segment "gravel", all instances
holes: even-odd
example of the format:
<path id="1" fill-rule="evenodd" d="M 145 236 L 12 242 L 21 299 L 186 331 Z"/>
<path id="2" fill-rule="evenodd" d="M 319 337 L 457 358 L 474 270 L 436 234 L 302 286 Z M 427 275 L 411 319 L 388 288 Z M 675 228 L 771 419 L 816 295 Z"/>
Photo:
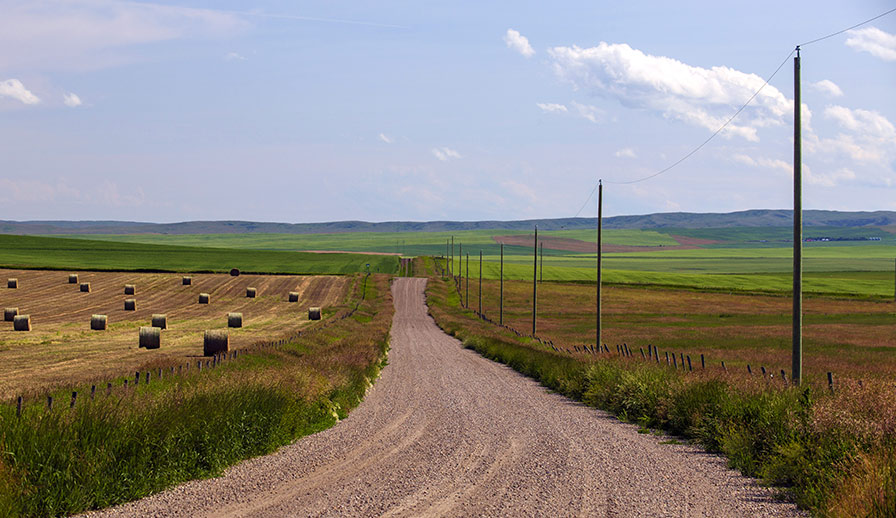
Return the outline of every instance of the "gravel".
<path id="1" fill-rule="evenodd" d="M 262 517 L 303 516 L 709 516 L 715 518 L 753 516 L 804 516 L 792 504 L 775 501 L 774 492 L 727 468 L 725 459 L 688 445 L 662 443 L 666 438 L 638 433 L 636 427 L 555 394 L 502 365 L 484 359 L 438 329 L 427 314 L 424 302 L 425 279 L 397 278 L 392 286 L 396 305 L 389 363 L 363 403 L 336 427 L 305 438 L 272 454 L 239 463 L 219 478 L 190 482 L 139 501 L 87 515 L 93 517 L 169 516 Z"/>

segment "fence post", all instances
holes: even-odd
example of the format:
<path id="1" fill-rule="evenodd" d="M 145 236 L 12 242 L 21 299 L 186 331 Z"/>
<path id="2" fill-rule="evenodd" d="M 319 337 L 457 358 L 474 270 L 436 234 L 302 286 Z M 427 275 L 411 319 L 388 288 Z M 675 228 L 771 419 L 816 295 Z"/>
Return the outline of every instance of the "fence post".
<path id="1" fill-rule="evenodd" d="M 21 417 L 22 409 L 23 397 L 18 395 L 17 400 L 16 411 L 16 415 L 17 417 Z"/>
<path id="2" fill-rule="evenodd" d="M 747 370 L 749 375 L 752 376 L 752 370 L 750 364 L 747 364 Z"/>
<path id="3" fill-rule="evenodd" d="M 833 379 L 832 372 L 827 372 L 827 376 L 829 389 L 832 393 L 834 392 Z"/>
<path id="4" fill-rule="evenodd" d="M 687 358 L 688 370 L 691 371 L 693 370 L 692 367 L 691 359 L 689 355 L 687 355 Z"/>
<path id="5" fill-rule="evenodd" d="M 96 386 L 97 385 L 93 385 L 91 386 L 90 399 L 93 400 L 95 396 Z"/>
<path id="6" fill-rule="evenodd" d="M 52 410 L 53 401 L 53 397 L 51 396 L 47 396 L 47 408 L 48 410 Z"/>
<path id="7" fill-rule="evenodd" d="M 700 357 L 701 361 L 701 367 L 704 371 L 705 369 L 705 361 L 704 354 L 701 353 Z"/>
<path id="8" fill-rule="evenodd" d="M 728 370 L 725 364 L 724 360 L 722 360 L 721 363 L 723 369 L 727 374 Z"/>
<path id="9" fill-rule="evenodd" d="M 74 408 L 74 407 L 76 403 L 77 396 L 77 392 L 73 390 L 70 404 L 70 408 Z"/>
<path id="10" fill-rule="evenodd" d="M 111 395 L 112 388 L 112 384 L 111 382 L 107 382 L 106 395 Z"/>

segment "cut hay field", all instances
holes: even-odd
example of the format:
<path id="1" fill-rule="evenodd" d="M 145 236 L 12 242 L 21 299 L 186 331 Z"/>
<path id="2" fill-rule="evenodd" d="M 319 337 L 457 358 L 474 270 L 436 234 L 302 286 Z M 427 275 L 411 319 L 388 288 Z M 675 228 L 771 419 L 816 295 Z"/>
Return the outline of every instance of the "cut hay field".
<path id="1" fill-rule="evenodd" d="M 79 282 L 90 282 L 90 293 L 79 292 L 79 284 L 68 284 L 68 272 L 0 269 L 0 308 L 17 307 L 20 314 L 30 314 L 33 328 L 30 332 L 14 332 L 12 322 L 0 322 L 0 400 L 26 393 L 34 394 L 64 385 L 106 380 L 146 367 L 180 363 L 203 355 L 203 334 L 205 330 L 227 328 L 227 312 L 243 313 L 242 328 L 230 328 L 230 348 L 240 349 L 258 341 L 281 338 L 308 324 L 308 306 L 322 306 L 326 316 L 328 309 L 343 303 L 353 277 L 328 276 L 192 274 L 192 285 L 182 285 L 181 274 L 157 273 L 123 273 L 78 271 Z M 138 349 L 138 331 L 141 326 L 149 326 L 152 314 L 168 314 L 168 329 L 162 331 L 161 348 L 156 350 Z M 104 331 L 91 331 L 89 326 L 92 313 L 108 315 L 108 328 Z M 136 311 L 124 311 L 124 299 L 136 298 Z M 18 289 L 6 288 L 7 278 L 18 278 Z M 210 304 L 198 304 L 199 293 L 210 294 Z M 124 295 L 125 284 L 135 284 L 135 295 Z M 257 288 L 257 298 L 246 298 L 246 287 Z M 288 292 L 299 292 L 298 302 L 288 303 Z"/>
<path id="2" fill-rule="evenodd" d="M 789 297 L 719 293 L 684 290 L 610 286 L 603 289 L 603 341 L 612 349 L 618 344 L 626 343 L 636 351 L 651 344 L 662 351 L 689 354 L 696 360 L 702 352 L 710 364 L 718 368 L 723 359 L 730 368 L 745 371 L 748 363 L 757 371 L 762 366 L 778 371 L 790 369 L 791 339 L 791 309 Z M 854 378 L 891 378 L 896 369 L 896 303 L 807 297 L 804 302 L 804 370 L 808 380 L 823 383 L 827 371 Z M 595 286 L 576 283 L 545 282 L 538 286 L 538 335 L 565 347 L 595 343 L 596 313 Z M 505 281 L 504 323 L 524 332 L 531 332 L 532 282 Z M 483 314 L 497 322 L 499 312 L 499 282 L 488 280 L 483 282 Z M 470 309 L 478 310 L 478 279 L 470 283 Z M 462 282 L 462 295 L 466 296 L 466 284 Z"/>

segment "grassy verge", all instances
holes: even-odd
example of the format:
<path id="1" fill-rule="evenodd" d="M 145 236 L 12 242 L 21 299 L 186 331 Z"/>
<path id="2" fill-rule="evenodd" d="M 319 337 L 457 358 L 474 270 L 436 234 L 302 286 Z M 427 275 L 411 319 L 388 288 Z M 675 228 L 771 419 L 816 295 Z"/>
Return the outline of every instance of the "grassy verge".
<path id="1" fill-rule="evenodd" d="M 356 283 L 353 299 L 341 312 L 285 345 L 255 349 L 212 370 L 196 371 L 125 389 L 119 383 L 111 395 L 103 394 L 69 409 L 64 394 L 56 394 L 56 400 L 65 403 L 48 412 L 42 404 L 29 404 L 18 418 L 12 405 L 0 405 L 0 516 L 44 516 L 70 514 L 136 499 L 190 479 L 211 477 L 239 460 L 267 453 L 304 435 L 332 426 L 359 402 L 384 363 L 393 309 L 387 276 L 374 276 L 366 283 Z M 349 312 L 357 302 L 357 311 Z"/>
<path id="2" fill-rule="evenodd" d="M 431 274 L 426 294 L 432 316 L 444 330 L 484 356 L 506 364 L 565 396 L 614 413 L 621 419 L 682 436 L 713 452 L 724 453 L 732 467 L 781 488 L 783 494 L 818 516 L 895 516 L 896 507 L 896 392 L 891 383 L 876 381 L 860 384 L 843 381 L 834 394 L 809 388 L 794 388 L 756 378 L 710 371 L 684 373 L 658 364 L 612 355 L 577 357 L 557 353 L 543 344 L 478 319 L 473 312 L 460 309 L 458 296 L 449 283 Z M 432 260 L 424 259 L 418 271 L 432 272 Z"/>

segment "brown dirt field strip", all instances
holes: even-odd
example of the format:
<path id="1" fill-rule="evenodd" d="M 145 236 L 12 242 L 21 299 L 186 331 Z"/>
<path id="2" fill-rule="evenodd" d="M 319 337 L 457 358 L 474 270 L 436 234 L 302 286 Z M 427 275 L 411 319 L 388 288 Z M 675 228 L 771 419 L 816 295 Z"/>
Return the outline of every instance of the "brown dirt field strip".
<path id="1" fill-rule="evenodd" d="M 288 276 L 205 274 L 192 274 L 192 285 L 183 287 L 180 274 L 78 272 L 80 282 L 91 282 L 91 293 L 80 293 L 78 284 L 68 284 L 68 272 L 52 271 L 0 270 L 0 278 L 18 277 L 19 289 L 0 289 L 0 307 L 18 307 L 20 314 L 31 314 L 33 330 L 29 332 L 14 332 L 11 322 L 0 322 L 0 398 L 6 399 L 22 393 L 82 382 L 112 378 L 151 363 L 180 362 L 202 355 L 203 334 L 206 329 L 227 328 L 227 312 L 243 312 L 243 328 L 230 329 L 230 348 L 239 349 L 261 340 L 279 338 L 308 323 L 306 310 L 311 306 L 329 307 L 342 303 L 350 283 L 350 278 L 333 276 Z M 153 313 L 168 314 L 168 329 L 162 332 L 162 347 L 157 350 L 138 349 L 137 345 L 138 327 L 148 326 Z M 108 330 L 90 331 L 89 322 L 92 314 L 108 314 Z M 124 311 L 125 298 L 136 298 L 137 311 Z M 124 295 L 124 284 L 136 284 L 136 296 Z M 299 303 L 287 303 L 289 291 L 300 292 Z M 257 287 L 257 298 L 251 299 L 244 295 L 247 287 Z M 198 304 L 198 294 L 210 293 L 210 304 Z"/>
<path id="2" fill-rule="evenodd" d="M 716 243 L 715 241 L 677 236 L 670 236 L 682 244 L 669 246 L 643 246 L 603 244 L 602 251 L 606 253 L 622 253 L 645 252 L 672 250 L 682 250 L 699 248 L 699 245 Z M 538 240 L 544 243 L 544 247 L 550 249 L 586 253 L 597 253 L 597 243 L 567 238 L 561 238 L 546 236 Z M 493 236 L 493 240 L 500 244 L 532 247 L 534 236 L 518 235 Z"/>

